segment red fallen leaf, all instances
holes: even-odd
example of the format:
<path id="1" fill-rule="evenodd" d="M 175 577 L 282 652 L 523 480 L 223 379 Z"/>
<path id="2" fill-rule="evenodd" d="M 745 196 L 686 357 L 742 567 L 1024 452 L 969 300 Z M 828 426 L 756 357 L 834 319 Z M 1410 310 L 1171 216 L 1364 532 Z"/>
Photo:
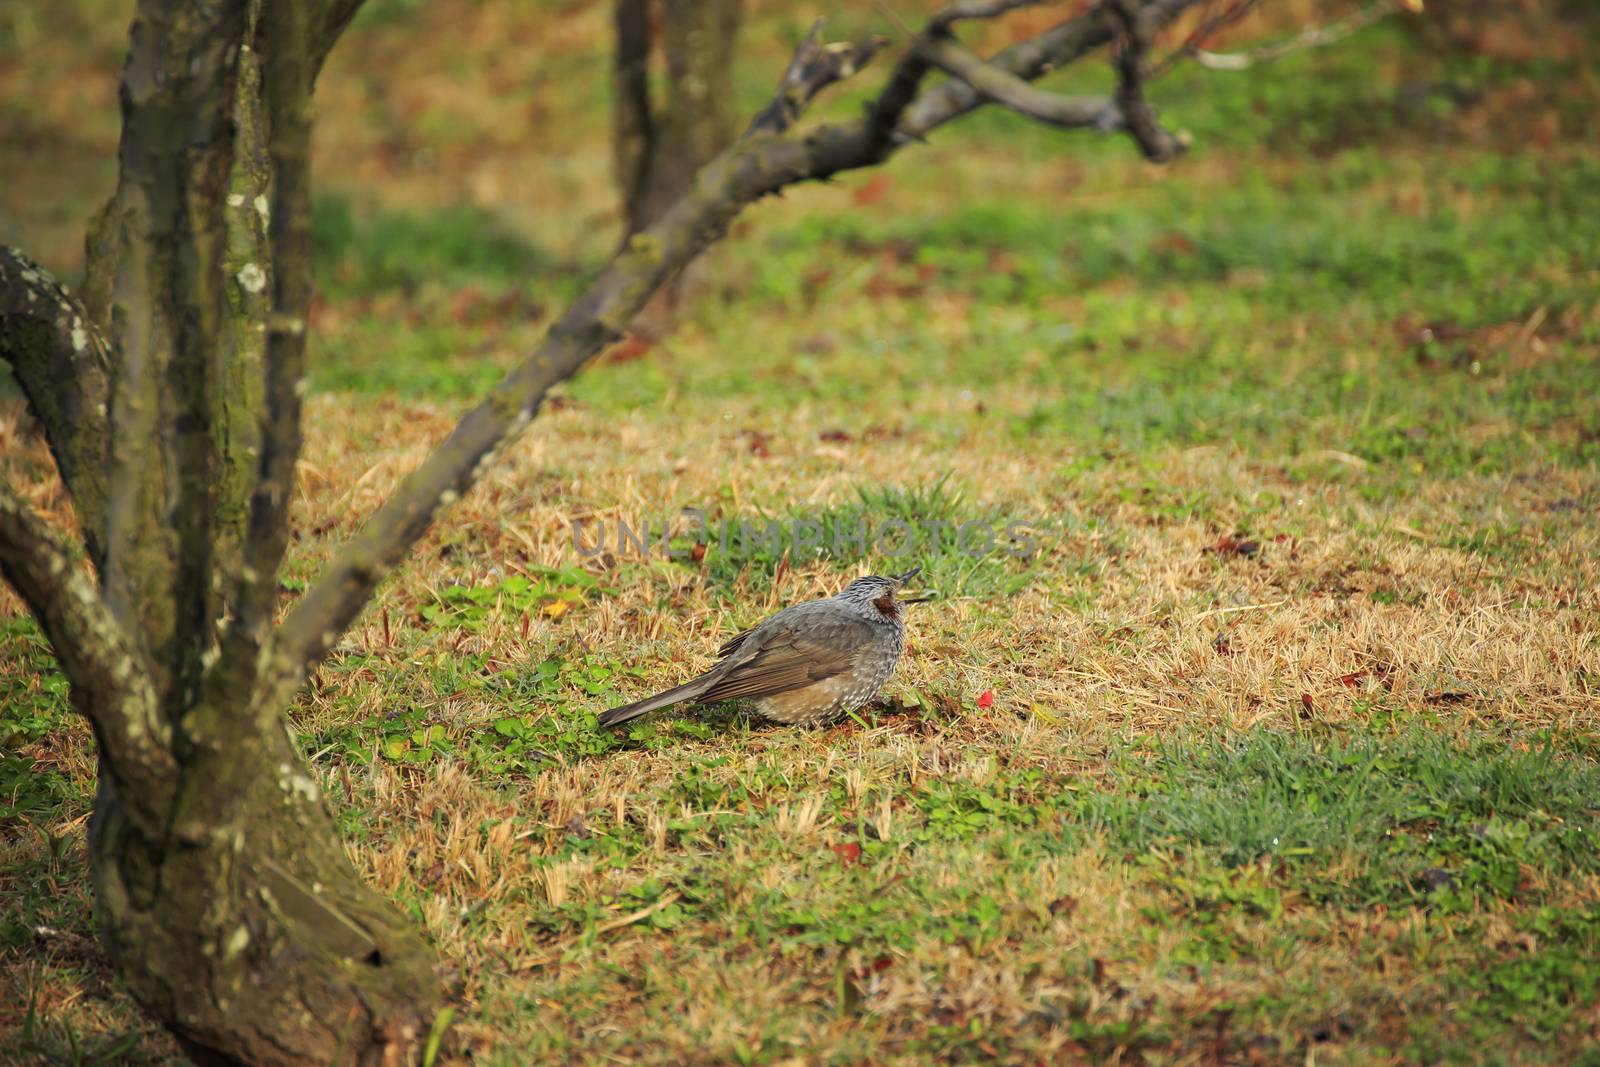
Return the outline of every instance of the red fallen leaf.
<path id="1" fill-rule="evenodd" d="M 826 268 L 818 268 L 808 271 L 803 277 L 803 293 L 808 305 L 813 304 L 818 296 L 819 290 L 831 280 L 833 271 Z"/>
<path id="2" fill-rule="evenodd" d="M 1054 916 L 1061 916 L 1070 917 L 1078 907 L 1078 900 L 1071 896 L 1063 896 L 1051 902 L 1048 906 L 1049 913 Z"/>
<path id="3" fill-rule="evenodd" d="M 1355 687 L 1359 685 L 1361 681 L 1370 676 L 1371 672 L 1366 669 L 1361 669 L 1341 676 L 1338 680 L 1338 683 L 1346 687 Z"/>
<path id="4" fill-rule="evenodd" d="M 747 430 L 746 433 L 749 439 L 749 449 L 752 454 L 761 458 L 769 458 L 768 440 L 765 434 L 756 430 Z"/>
<path id="5" fill-rule="evenodd" d="M 1303 718 L 1308 718 L 1314 713 L 1315 709 L 1314 701 L 1310 694 L 1301 693 L 1302 715 Z"/>
<path id="6" fill-rule="evenodd" d="M 984 709 L 990 708 L 994 702 L 994 694 L 990 691 L 985 690 L 978 698 L 976 702 L 978 707 Z"/>
<path id="7" fill-rule="evenodd" d="M 697 563 L 703 561 L 706 555 L 707 547 L 705 543 L 696 543 L 692 549 L 692 558 Z"/>
<path id="8" fill-rule="evenodd" d="M 892 186 L 892 180 L 888 174 L 880 172 L 874 176 L 854 191 L 853 200 L 857 206 L 869 206 L 877 203 L 883 199 Z"/>
<path id="9" fill-rule="evenodd" d="M 816 267 L 807 271 L 803 276 L 803 285 L 809 289 L 818 288 L 830 281 L 833 276 L 833 270 L 827 267 Z"/>
<path id="10" fill-rule="evenodd" d="M 1259 553 L 1261 547 L 1259 542 L 1246 538 L 1241 532 L 1221 538 L 1205 550 L 1218 555 L 1233 555 L 1245 557 L 1252 557 Z"/>
<path id="11" fill-rule="evenodd" d="M 1170 231 L 1151 242 L 1151 250 L 1160 253 L 1167 253 L 1177 256 L 1185 256 L 1192 255 L 1196 249 L 1192 240 L 1185 234 L 1180 231 Z"/>
<path id="12" fill-rule="evenodd" d="M 864 287 L 865 293 L 875 299 L 882 299 L 902 296 L 900 286 L 891 278 L 883 272 L 877 272 L 868 281 Z"/>
<path id="13" fill-rule="evenodd" d="M 987 259 L 987 266 L 990 273 L 1016 277 L 1018 272 L 1018 262 L 1015 256 L 1008 252 L 998 249 L 992 249 L 989 253 Z"/>
<path id="14" fill-rule="evenodd" d="M 819 434 L 819 439 L 823 441 L 837 443 L 845 443 L 853 440 L 852 435 L 847 431 L 840 429 L 823 430 Z"/>
<path id="15" fill-rule="evenodd" d="M 651 348 L 651 342 L 638 336 L 629 336 L 613 347 L 608 356 L 608 360 L 613 363 L 623 363 L 639 359 Z"/>
<path id="16" fill-rule="evenodd" d="M 451 302 L 450 315 L 457 326 L 469 325 L 477 316 L 484 301 L 481 292 L 474 287 L 468 286 L 458 291 Z"/>
<path id="17" fill-rule="evenodd" d="M 841 862 L 847 865 L 860 862 L 862 852 L 861 846 L 854 842 L 845 842 L 830 846 L 832 851 L 839 857 Z"/>

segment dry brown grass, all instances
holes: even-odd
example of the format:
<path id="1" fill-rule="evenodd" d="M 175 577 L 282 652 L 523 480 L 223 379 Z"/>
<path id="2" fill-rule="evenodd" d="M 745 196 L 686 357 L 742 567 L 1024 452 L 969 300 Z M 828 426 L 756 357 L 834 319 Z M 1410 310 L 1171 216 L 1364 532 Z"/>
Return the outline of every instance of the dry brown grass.
<path id="1" fill-rule="evenodd" d="M 1264 407 L 1327 367 L 1417 397 L 1455 386 L 1451 368 L 1419 368 L 1409 338 L 1439 313 L 1401 322 L 1365 291 L 1347 309 L 1287 301 L 1260 267 L 1194 283 L 1143 267 L 1006 302 L 959 283 L 923 282 L 901 251 L 818 242 L 816 283 L 803 298 L 746 298 L 747 259 L 729 258 L 708 307 L 635 364 L 603 359 L 422 542 L 307 689 L 293 713 L 361 869 L 425 923 L 461 996 L 453 1061 L 838 1062 L 1401 1062 L 1503 1042 L 1520 1061 L 1571 1062 L 1600 1018 L 1580 996 L 1554 1039 L 1502 1020 L 1476 1031 L 1465 977 L 1565 947 L 1530 924 L 1533 913 L 1595 914 L 1600 884 L 1582 864 L 1525 861 L 1514 890 L 1451 912 L 1400 890 L 1372 904 L 1334 896 L 1378 867 L 1370 842 L 1323 852 L 1310 876 L 1281 856 L 1230 864 L 1180 838 L 1128 843 L 1090 817 L 1100 797 L 1137 809 L 1177 777 L 1137 762 L 1166 743 L 1246 736 L 1314 746 L 1370 735 L 1398 746 L 1412 731 L 1521 752 L 1548 733 L 1573 764 L 1592 759 L 1600 668 L 1600 473 L 1579 452 L 1592 426 L 1581 413 L 1545 424 L 1474 406 L 1450 439 L 1527 446 L 1496 467 L 1353 456 L 1330 416 L 1328 441 L 1241 432 L 1199 447 L 1168 439 L 1122 448 L 1058 425 L 1018 432 L 1042 405 L 1166 373 L 1162 356 L 1226 343 L 1240 368 L 1261 368 Z M 544 760 L 491 772 L 471 754 L 499 720 L 576 722 L 616 694 L 517 690 L 546 661 L 637 666 L 615 684 L 629 698 L 701 670 L 722 638 L 778 606 L 836 590 L 857 563 L 815 562 L 729 574 L 622 559 L 603 574 L 608 590 L 565 612 L 488 610 L 477 631 L 422 616 L 448 590 L 574 564 L 573 519 L 656 519 L 689 504 L 732 516 L 850 504 L 861 487 L 916 487 L 942 476 L 965 494 L 963 508 L 1037 520 L 1043 554 L 1017 594 L 958 593 L 914 615 L 907 658 L 874 716 L 822 730 L 762 729 L 723 715 L 702 730 L 653 725 L 626 747 L 584 756 L 558 735 Z M 487 6 L 434 5 L 364 30 L 328 71 L 318 136 L 326 187 L 387 211 L 474 201 L 559 258 L 602 254 L 614 213 L 602 137 L 604 4 Z M 22 750 L 71 786 L 50 817 L 0 824 L 0 892 L 21 902 L 0 949 L 0 1031 L 20 1030 L 30 994 L 41 1018 L 94 1038 L 142 1027 L 136 1056 L 153 1063 L 174 1055 L 119 992 L 92 934 L 81 844 L 94 760 L 87 730 L 72 724 Z M 339 392 L 310 400 L 291 575 L 308 579 L 448 431 L 461 404 Z M 74 76 L 40 97 L 40 126 L 87 111 L 58 176 L 0 152 L 0 212 L 45 260 L 71 269 L 81 218 L 33 209 L 47 180 L 83 210 L 108 180 L 112 30 L 94 21 L 93 55 L 54 36 L 0 62 L 0 95 L 14 99 L 42 67 Z M 1020 144 L 996 200 L 1115 213 L 1187 194 L 1207 203 L 1249 180 L 1287 189 L 1309 169 L 1299 153 L 1213 152 L 1159 175 L 1121 155 L 1039 154 Z M 1598 312 L 1574 297 L 1583 267 L 1558 250 L 1540 262 L 1550 308 L 1468 325 L 1491 392 L 1555 366 L 1591 381 Z M 927 171 L 895 169 L 883 203 L 851 203 L 867 178 L 764 205 L 753 225 L 791 235 L 803 218 L 852 212 L 907 224 L 945 220 L 995 180 L 988 160 L 957 141 L 927 150 Z M 1391 149 L 1358 193 L 1383 226 L 1450 212 L 1466 227 L 1527 206 L 1525 190 L 1444 181 L 1491 150 L 1407 145 Z M 415 291 L 356 295 L 318 310 L 319 337 L 360 348 L 376 318 L 425 335 L 497 306 L 498 294 L 432 282 Z M 64 527 L 71 510 L 15 398 L 0 400 L 0 453 L 8 476 Z M 985 368 L 982 347 L 1050 320 L 1092 322 L 1128 307 L 1106 349 L 1029 346 L 1002 375 Z M 452 751 L 418 763 L 366 756 L 397 713 L 442 727 Z M 542 327 L 492 310 L 468 338 L 470 357 L 505 365 Z M 936 821 L 942 796 L 962 789 L 993 802 L 969 832 Z M 762 4 L 752 71 L 773 65 L 785 5 Z M 15 700 L 41 701 L 45 678 L 24 660 L 0 665 Z M 609 404 L 643 366 L 661 370 L 652 404 Z M 1564 144 L 1539 157 L 1552 169 L 1593 167 L 1593 147 Z M 1242 293 L 1260 304 L 1253 321 L 1216 323 L 1212 305 Z M 1210 551 L 1239 529 L 1261 543 L 1256 555 Z M 1350 206 L 1312 188 L 1310 213 Z M 0 588 L 0 622 L 21 610 Z"/>
<path id="2" fill-rule="evenodd" d="M 771 890 L 815 875 L 813 860 L 849 821 L 867 819 L 892 848 L 907 800 L 925 779 L 987 782 L 1002 765 L 1094 783 L 1104 749 L 1119 738 L 1218 728 L 1311 732 L 1366 723 L 1375 702 L 1394 718 L 1425 717 L 1450 733 L 1594 733 L 1599 525 L 1576 513 L 1558 537 L 1499 564 L 1441 542 L 1439 518 L 1474 511 L 1503 521 L 1597 493 L 1593 472 L 1562 471 L 1538 480 L 1424 480 L 1415 495 L 1384 507 L 1361 502 L 1350 484 L 1299 486 L 1280 509 L 1252 516 L 1254 530 L 1293 529 L 1255 557 L 1218 560 L 1205 549 L 1237 523 L 1225 508 L 1204 520 L 1162 518 L 1116 490 L 1149 478 L 1178 493 L 1228 485 L 1241 497 L 1285 488 L 1281 473 L 1240 449 L 1171 449 L 1061 482 L 1059 453 L 1011 449 L 1000 431 L 951 443 L 923 433 L 819 448 L 811 419 L 772 428 L 760 459 L 734 433 L 708 441 L 698 428 L 718 420 L 718 408 L 683 397 L 672 419 L 646 413 L 620 419 L 570 407 L 550 414 L 423 544 L 379 600 L 401 635 L 386 647 L 381 619 L 368 614 L 342 648 L 363 655 L 364 670 L 320 676 L 295 718 L 307 735 L 382 717 L 394 705 L 421 707 L 459 738 L 515 712 L 488 694 L 437 689 L 426 667 L 437 657 L 483 653 L 512 673 L 552 655 L 586 655 L 640 664 L 647 688 L 670 685 L 702 667 L 721 638 L 770 606 L 830 592 L 844 577 L 835 567 L 798 567 L 731 618 L 723 596 L 692 576 L 649 573 L 562 619 L 497 617 L 478 635 L 413 631 L 414 612 L 443 586 L 572 562 L 567 527 L 579 509 L 601 516 L 659 515 L 729 487 L 765 500 L 838 501 L 856 484 L 892 484 L 908 470 L 947 470 L 985 502 L 1022 514 L 1098 520 L 1096 532 L 1052 536 L 1040 580 L 1006 602 L 959 601 L 918 613 L 894 693 L 950 693 L 962 710 L 933 729 L 902 715 L 870 730 L 766 731 L 558 765 L 524 780 L 480 779 L 466 763 L 354 766 L 337 756 L 321 761 L 333 801 L 361 812 L 352 855 L 378 887 L 415 901 L 447 964 L 464 982 L 464 1038 L 479 1051 L 554 1041 L 585 1057 L 608 1047 L 652 1058 L 726 1060 L 780 1019 L 780 1039 L 806 1058 L 889 1058 L 930 1019 L 978 1020 L 1005 1033 L 1072 991 L 1100 1021 L 1135 1018 L 1146 1000 L 1179 1019 L 1208 1018 L 1213 1008 L 1306 985 L 1351 991 L 1342 1012 L 1384 1017 L 1438 960 L 1390 958 L 1414 916 L 1383 921 L 1284 902 L 1292 924 L 1235 921 L 1253 967 L 1229 970 L 1225 985 L 1163 975 L 1190 932 L 1178 926 L 1147 941 L 1141 911 L 1163 901 L 1134 868 L 1091 847 L 995 884 L 984 849 L 907 850 L 877 863 L 879 885 L 903 878 L 933 899 L 953 885 L 988 887 L 1019 912 L 1024 947 L 932 945 L 882 971 L 849 950 L 828 970 L 724 943 L 713 919 L 675 934 L 639 933 L 630 924 L 552 939 L 526 929 L 525 903 L 600 905 L 628 887 L 707 861 Z M 354 530 L 449 426 L 437 407 L 322 397 L 312 403 L 299 513 L 301 573 Z M 699 860 L 667 843 L 666 822 L 708 815 L 667 799 L 687 761 L 727 757 L 717 776 L 733 782 L 765 762 L 781 764 L 789 788 L 745 841 Z M 574 821 L 588 831 L 641 826 L 648 846 L 623 868 L 577 857 L 549 865 Z M 44 954 L 66 982 L 40 1009 L 93 1031 L 103 1009 L 78 1010 L 86 991 L 59 958 L 97 960 L 81 938 Z M 837 970 L 866 969 L 858 991 L 873 1023 L 835 1011 Z M 1080 1046 L 1061 1028 L 1027 1045 L 1029 1057 L 1057 1058 Z M 1087 988 L 1067 960 L 1116 960 L 1113 978 Z M 61 764 L 78 778 L 90 773 L 81 731 Z M 1069 916 L 1026 917 L 1066 898 L 1079 903 Z M 545 998 L 578 988 L 596 1011 Z M 829 784 L 844 786 L 845 810 L 826 802 Z M 1083 558 L 1097 562 L 1093 580 L 1071 573 Z M 60 507 L 58 495 L 38 482 L 40 503 Z M 1183 1039 L 1176 1062 L 1205 1055 Z M 1076 587 L 1092 587 L 1092 603 L 1076 607 Z M 996 695 L 987 712 L 972 703 L 985 689 Z M 3 433 L 18 435 L 14 403 Z"/>

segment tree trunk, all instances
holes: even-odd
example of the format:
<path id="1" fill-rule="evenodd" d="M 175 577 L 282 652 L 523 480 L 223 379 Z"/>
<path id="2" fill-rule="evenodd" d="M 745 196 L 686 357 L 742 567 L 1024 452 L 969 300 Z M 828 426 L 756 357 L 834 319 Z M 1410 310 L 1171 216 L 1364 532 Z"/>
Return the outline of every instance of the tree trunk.
<path id="1" fill-rule="evenodd" d="M 731 143 L 737 131 L 732 72 L 740 17 L 740 0 L 663 0 L 663 47 L 666 63 L 665 99 L 658 108 L 651 105 L 648 89 L 648 71 L 651 39 L 648 0 L 618 0 L 614 117 L 615 149 L 629 234 L 648 228 L 687 191 L 697 171 Z"/>
<path id="2" fill-rule="evenodd" d="M 441 1005 L 433 950 L 389 899 L 365 886 L 344 852 L 314 780 L 282 729 L 259 739 L 239 738 L 260 773 L 241 787 L 233 828 L 188 836 L 151 837 L 126 813 L 109 776 L 102 776 L 89 838 L 101 936 L 125 984 L 140 1002 L 175 1033 L 195 1062 L 206 1064 L 299 1065 L 309 1063 L 387 1064 L 404 1062 L 403 1053 L 425 1038 Z M 181 788 L 185 794 L 207 795 L 217 784 L 191 772 Z"/>
<path id="3" fill-rule="evenodd" d="M 74 647 L 110 645 L 97 671 L 74 670 L 73 698 L 97 729 L 100 783 L 89 843 L 101 936 L 130 992 L 205 1064 L 395 1063 L 426 1034 L 443 1002 L 432 947 L 390 901 L 365 886 L 343 849 L 313 776 L 283 727 L 284 692 L 265 696 L 259 670 L 270 634 L 298 436 L 304 321 L 310 291 L 307 150 L 310 87 L 317 66 L 358 5 L 352 0 L 222 0 L 210 5 L 144 0 L 139 7 L 123 82 L 124 126 L 117 191 L 90 228 L 87 279 L 81 305 L 19 255 L 0 253 L 0 345 L 26 388 L 76 503 L 102 589 L 65 598 L 103 601 L 104 616 L 73 632 L 70 610 L 46 628 L 68 667 Z M 47 535 L 15 511 L 11 540 L 18 549 Z M 74 567 L 36 573 L 40 584 Z"/>

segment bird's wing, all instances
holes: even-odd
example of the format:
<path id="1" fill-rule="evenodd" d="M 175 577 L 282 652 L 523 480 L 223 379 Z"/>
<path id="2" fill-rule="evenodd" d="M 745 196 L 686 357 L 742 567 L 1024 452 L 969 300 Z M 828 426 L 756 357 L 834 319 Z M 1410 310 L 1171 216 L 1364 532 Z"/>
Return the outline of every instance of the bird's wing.
<path id="1" fill-rule="evenodd" d="M 741 631 L 731 637 L 719 647 L 715 656 L 719 659 L 725 659 L 738 649 L 745 639 L 751 635 L 759 627 L 752 627 Z"/>
<path id="2" fill-rule="evenodd" d="M 802 619 L 813 619 L 820 616 L 847 615 L 836 606 L 824 600 L 802 602 L 779 611 L 762 622 L 740 631 L 725 641 L 717 650 L 716 657 L 720 660 L 728 658 L 738 651 L 746 638 L 760 630 L 773 628 L 783 623 L 795 623 Z"/>
<path id="3" fill-rule="evenodd" d="M 858 651 L 878 637 L 871 624 L 833 605 L 819 605 L 813 610 L 809 604 L 796 606 L 811 609 L 800 613 L 794 608 L 775 616 L 743 636 L 739 646 L 729 651 L 724 675 L 698 699 L 707 702 L 768 696 L 802 688 L 853 669 Z"/>

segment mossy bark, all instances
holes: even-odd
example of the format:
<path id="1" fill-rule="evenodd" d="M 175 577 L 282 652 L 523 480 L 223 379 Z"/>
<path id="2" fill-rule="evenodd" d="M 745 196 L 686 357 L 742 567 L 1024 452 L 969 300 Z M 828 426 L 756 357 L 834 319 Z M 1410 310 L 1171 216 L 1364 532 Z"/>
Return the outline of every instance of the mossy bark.
<path id="1" fill-rule="evenodd" d="M 88 234 L 89 270 L 81 303 L 18 253 L 0 252 L 0 353 L 16 368 L 72 491 L 102 587 L 97 591 L 69 560 L 70 553 L 10 492 L 0 492 L 0 566 L 38 614 L 73 681 L 73 700 L 94 725 L 102 760 L 89 848 L 101 935 L 129 991 L 176 1034 L 199 1063 L 401 1063 L 429 1028 L 443 1000 L 432 947 L 390 900 L 366 887 L 345 853 L 312 774 L 283 726 L 284 691 L 264 698 L 259 668 L 275 601 L 298 438 L 304 323 L 310 293 L 308 161 L 311 80 L 357 3 L 350 0 L 228 0 L 210 4 L 141 0 L 122 82 L 123 127 L 118 188 Z M 247 641 L 227 640 L 243 608 L 258 623 Z"/>
<path id="2" fill-rule="evenodd" d="M 8 363 L 48 441 L 60 473 L 71 494 L 89 555 L 98 566 L 102 563 L 106 514 L 112 352 L 89 310 L 42 269 L 15 250 L 0 248 L 0 360 Z"/>
<path id="3" fill-rule="evenodd" d="M 262 69 L 258 23 L 260 0 L 252 0 L 240 52 L 232 111 L 234 138 L 224 211 L 226 239 L 222 268 L 228 310 L 211 373 L 216 385 L 211 402 L 218 485 L 216 508 L 214 548 L 220 569 L 231 572 L 238 567 L 261 443 L 260 414 L 262 406 L 266 316 L 269 310 L 274 271 L 269 242 L 271 171 L 267 151 L 266 117 L 262 102 Z"/>
<path id="4" fill-rule="evenodd" d="M 425 1038 L 441 1004 L 433 950 L 391 901 L 364 885 L 345 854 L 313 778 L 287 736 L 279 729 L 274 736 L 236 739 L 251 748 L 258 774 L 238 787 L 228 822 L 189 821 L 194 833 L 152 836 L 126 814 L 111 780 L 103 778 L 91 829 L 91 856 L 102 936 L 123 980 L 140 1002 L 173 1030 L 196 1062 L 264 1065 L 322 1063 L 381 1064 L 404 1062 L 404 1054 Z M 186 804 L 202 804 L 218 784 L 201 773 L 185 783 Z"/>

